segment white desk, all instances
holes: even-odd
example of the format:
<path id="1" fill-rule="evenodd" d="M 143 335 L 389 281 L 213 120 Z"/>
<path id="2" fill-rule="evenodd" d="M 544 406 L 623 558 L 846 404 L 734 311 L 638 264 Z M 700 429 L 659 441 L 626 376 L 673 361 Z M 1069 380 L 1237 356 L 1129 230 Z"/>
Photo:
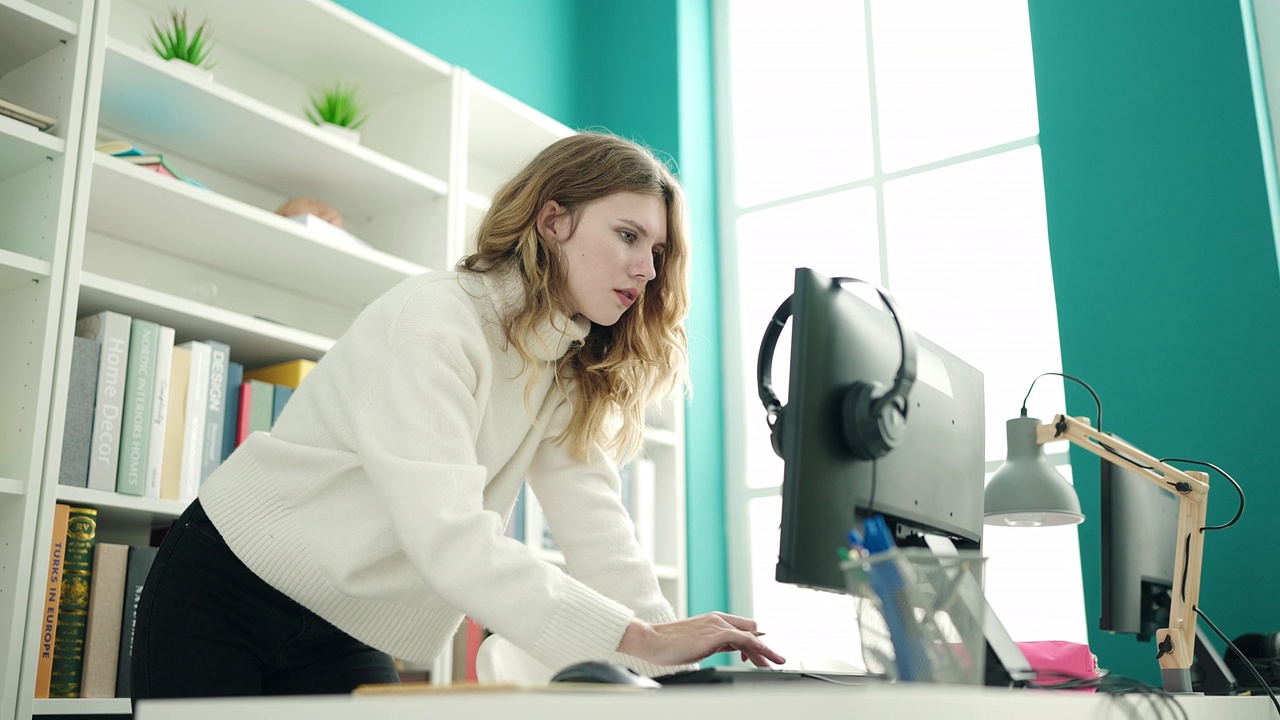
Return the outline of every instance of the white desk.
<path id="1" fill-rule="evenodd" d="M 317 697 L 142 701 L 136 704 L 136 720 L 351 720 L 367 718 L 402 720 L 486 719 L 503 720 L 562 720 L 580 718 L 607 720 L 716 720 L 723 717 L 740 720 L 803 720 L 827 718 L 867 718 L 973 720 L 1032 718 L 1039 720 L 1128 720 L 1181 719 L 1177 709 L 1143 696 L 1112 696 L 1055 691 L 1010 691 L 975 688 L 901 685 L 849 688 L 806 685 L 802 687 L 781 686 L 669 688 L 655 691 L 622 691 L 609 688 L 596 692 L 557 691 L 453 692 Z M 1188 696 L 1178 699 L 1189 720 L 1280 720 L 1270 700 L 1264 697 L 1214 697 Z"/>

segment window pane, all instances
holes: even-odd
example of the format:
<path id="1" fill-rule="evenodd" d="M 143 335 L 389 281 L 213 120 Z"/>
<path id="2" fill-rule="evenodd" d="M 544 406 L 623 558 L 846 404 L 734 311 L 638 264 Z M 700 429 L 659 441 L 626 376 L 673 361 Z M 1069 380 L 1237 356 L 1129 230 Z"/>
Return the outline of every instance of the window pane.
<path id="1" fill-rule="evenodd" d="M 782 6 L 775 0 L 735 0 L 725 3 L 728 16 L 730 98 L 736 203 L 744 207 L 869 177 L 872 173 L 869 89 L 863 3 L 846 0 L 794 0 Z"/>
<path id="2" fill-rule="evenodd" d="M 864 669 L 856 626 L 854 602 L 850 596 L 801 588 L 776 582 L 774 577 L 779 548 L 781 505 L 780 496 L 752 499 L 750 507 L 753 607 L 752 614 L 760 630 L 767 633 L 769 645 L 789 660 L 784 667 L 812 669 L 845 665 L 851 668 Z M 836 562 L 835 548 L 831 556 Z"/>
<path id="3" fill-rule="evenodd" d="M 908 326 L 983 371 L 985 380 L 987 459 L 1002 459 L 1005 454 L 1005 421 L 1016 416 L 1032 380 L 1041 372 L 1062 370 L 1045 216 L 1039 148 L 1035 146 L 892 181 L 885 186 L 885 214 L 891 286 Z M 1049 416 L 1066 408 L 1061 381 L 1053 376 L 1038 382 L 1028 407 L 1031 413 Z"/>
<path id="4" fill-rule="evenodd" d="M 1034 528 L 1019 528 L 984 525 L 983 553 L 986 557 L 985 593 L 995 613 L 1016 641 L 1061 640 L 1088 644 L 1077 525 Z M 1069 482 L 1072 478 L 1071 465 L 1065 464 L 1054 466 Z"/>
<path id="5" fill-rule="evenodd" d="M 889 172 L 1035 135 L 1038 129 L 1030 36 L 1026 0 L 980 0 L 972 3 L 949 0 L 876 0 L 872 5 L 872 30 L 883 171 Z"/>
<path id="6" fill-rule="evenodd" d="M 879 245 L 874 192 L 866 187 L 743 215 L 737 225 L 737 309 L 741 340 L 741 355 L 744 383 L 741 391 L 753 416 L 747 418 L 746 459 L 746 482 L 751 488 L 781 484 L 783 464 L 772 451 L 764 411 L 757 401 L 756 369 L 761 340 L 775 310 L 793 292 L 795 267 L 810 267 L 827 276 L 846 275 L 879 280 Z M 778 342 L 772 370 L 772 385 L 779 398 L 785 403 L 789 379 L 790 327 L 789 321 Z"/>

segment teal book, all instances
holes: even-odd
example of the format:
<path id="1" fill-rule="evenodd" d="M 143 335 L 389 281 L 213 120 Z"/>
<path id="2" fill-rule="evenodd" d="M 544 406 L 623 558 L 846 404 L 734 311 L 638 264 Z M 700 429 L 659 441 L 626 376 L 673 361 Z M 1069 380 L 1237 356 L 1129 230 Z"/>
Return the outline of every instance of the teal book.
<path id="1" fill-rule="evenodd" d="M 145 494 L 149 456 L 148 445 L 151 434 L 152 407 L 155 395 L 157 355 L 160 329 L 158 323 L 138 318 L 132 318 L 129 349 L 124 388 L 124 398 L 120 428 L 121 439 L 115 489 L 119 493 L 138 496 Z"/>
<path id="2" fill-rule="evenodd" d="M 273 389 L 273 404 L 272 419 L 271 423 L 273 428 L 294 390 L 294 388 L 283 385 L 275 385 Z"/>
<path id="3" fill-rule="evenodd" d="M 264 381 L 251 379 L 244 382 L 250 386 L 250 395 L 248 432 L 269 432 L 271 428 L 274 405 L 274 385 Z"/>

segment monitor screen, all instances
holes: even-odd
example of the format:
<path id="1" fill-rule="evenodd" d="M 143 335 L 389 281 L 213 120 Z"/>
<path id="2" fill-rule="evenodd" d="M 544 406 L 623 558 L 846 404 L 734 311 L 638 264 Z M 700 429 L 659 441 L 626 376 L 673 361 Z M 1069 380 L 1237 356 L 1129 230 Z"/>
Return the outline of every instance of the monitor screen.
<path id="1" fill-rule="evenodd" d="M 1102 461 L 1100 486 L 1101 572 L 1101 609 L 1100 628 L 1109 632 L 1135 634 L 1141 642 L 1154 638 L 1155 631 L 1168 626 L 1170 600 L 1174 571 L 1179 505 L 1179 498 L 1139 475 L 1107 461 Z"/>
<path id="2" fill-rule="evenodd" d="M 842 398 L 852 383 L 873 381 L 890 388 L 902 361 L 901 339 L 892 315 L 810 269 L 798 268 L 790 305 L 793 323 L 789 390 L 781 427 L 784 468 L 780 546 L 775 578 L 780 582 L 839 592 L 846 590 L 837 549 L 847 546 L 848 531 L 873 514 L 884 515 L 901 545 L 924 545 L 924 533 L 947 537 L 959 548 L 977 548 L 982 538 L 985 459 L 984 388 L 981 372 L 925 338 L 915 334 L 916 379 L 909 392 L 905 430 L 896 446 L 877 460 L 858 459 L 850 450 L 842 428 Z"/>

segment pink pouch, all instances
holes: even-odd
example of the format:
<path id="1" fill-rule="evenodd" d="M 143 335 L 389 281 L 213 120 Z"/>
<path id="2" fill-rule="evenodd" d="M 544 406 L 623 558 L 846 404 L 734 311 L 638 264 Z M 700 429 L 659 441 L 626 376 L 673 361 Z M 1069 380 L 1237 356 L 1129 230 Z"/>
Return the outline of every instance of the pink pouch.
<path id="1" fill-rule="evenodd" d="M 1036 683 L 1044 685 L 1054 685 L 1073 680 L 1086 680 L 1098 678 L 1096 658 L 1085 644 L 1062 641 L 1036 641 L 1016 643 L 1036 673 Z M 1078 689 L 1087 692 L 1094 692 L 1093 686 Z"/>

